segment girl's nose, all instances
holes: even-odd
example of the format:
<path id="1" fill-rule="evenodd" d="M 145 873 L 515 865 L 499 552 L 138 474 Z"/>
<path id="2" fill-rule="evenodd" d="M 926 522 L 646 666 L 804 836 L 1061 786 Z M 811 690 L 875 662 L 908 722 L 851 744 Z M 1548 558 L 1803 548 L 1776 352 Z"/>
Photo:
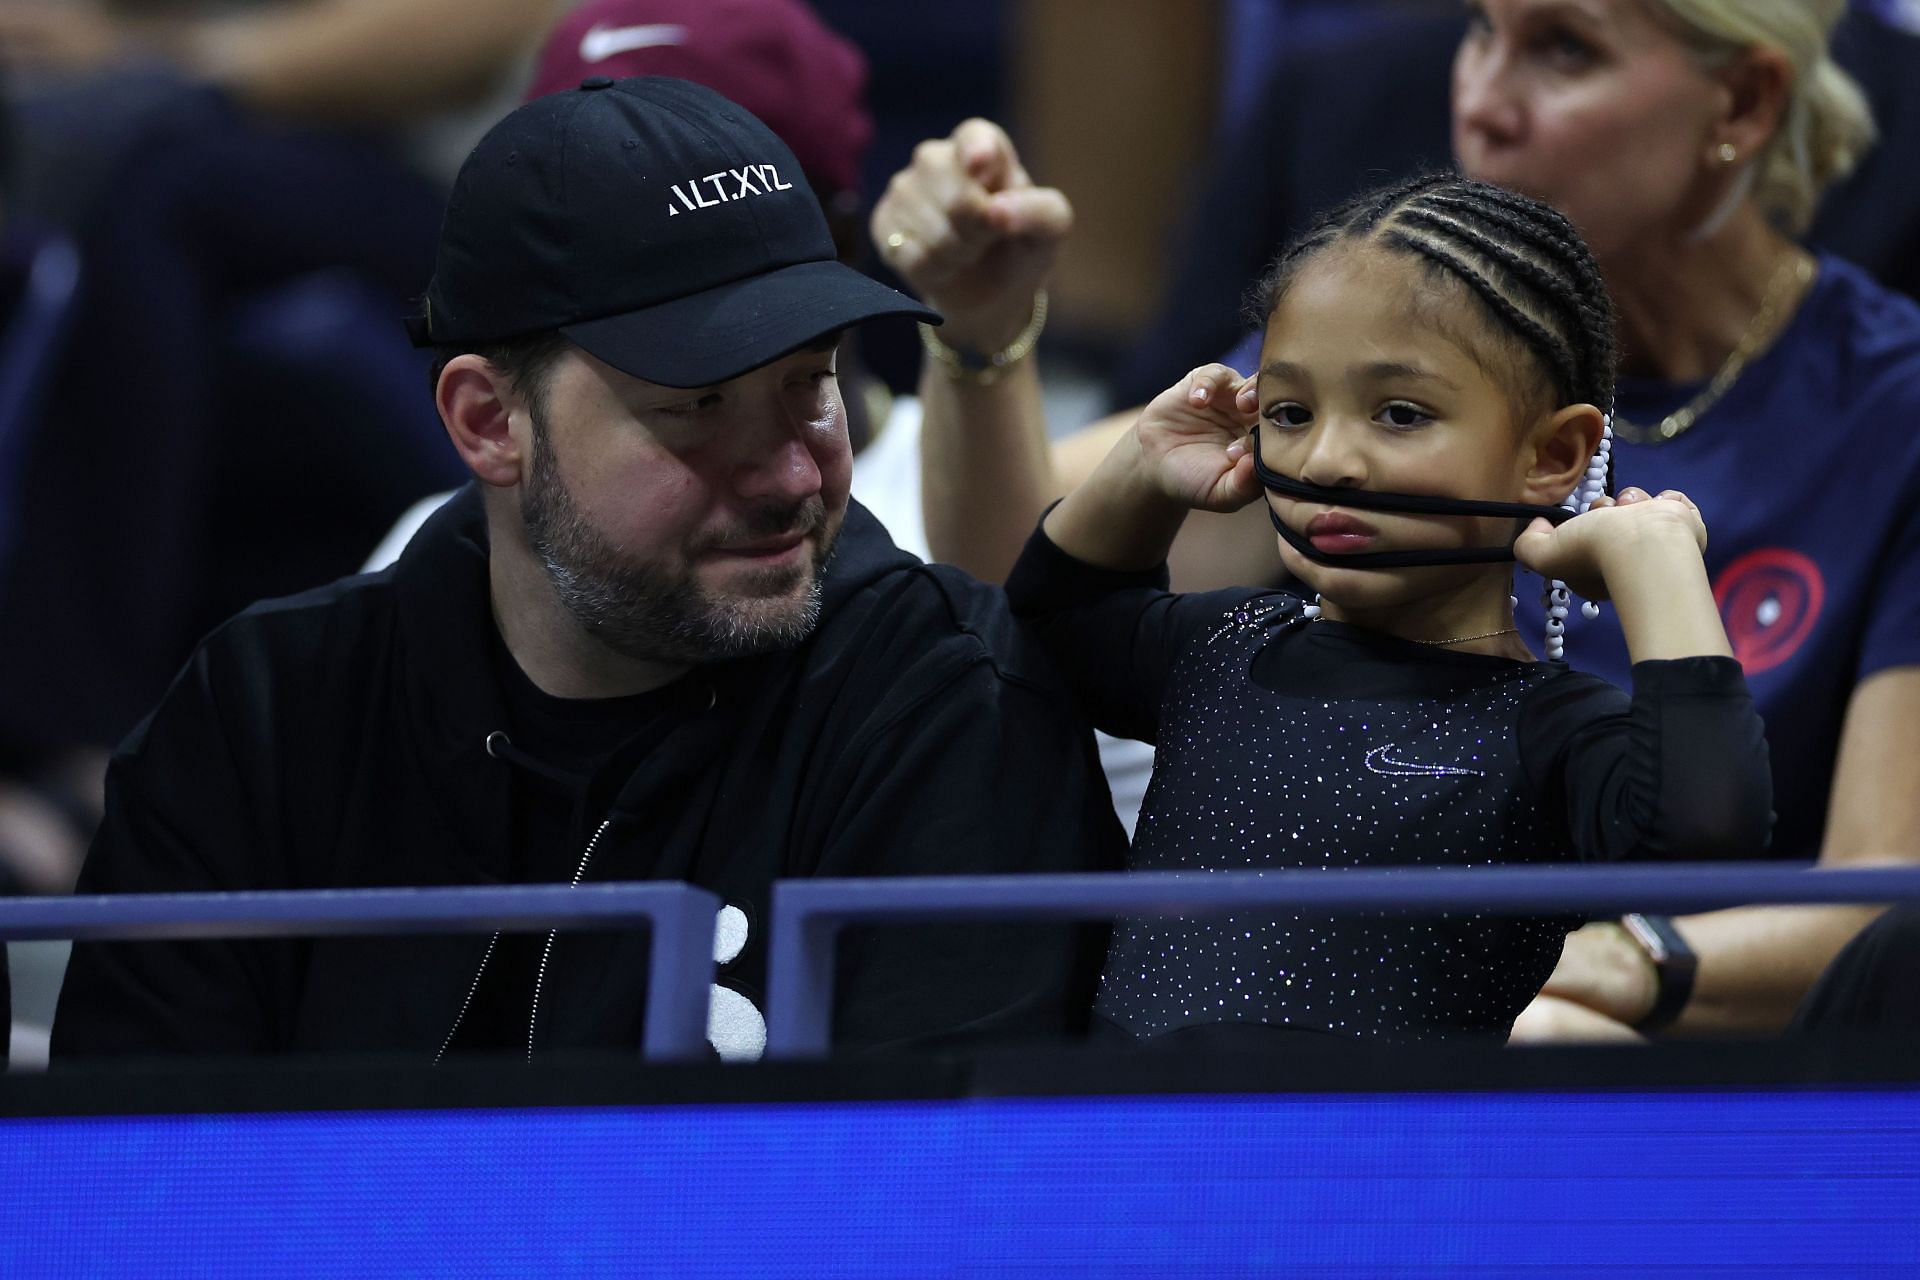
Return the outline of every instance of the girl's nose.
<path id="1" fill-rule="evenodd" d="M 1309 483 L 1330 487 L 1361 487 L 1369 475 L 1362 444 L 1364 432 L 1334 421 L 1327 421 L 1315 426 L 1310 436 L 1308 452 L 1303 462 L 1300 478 Z"/>

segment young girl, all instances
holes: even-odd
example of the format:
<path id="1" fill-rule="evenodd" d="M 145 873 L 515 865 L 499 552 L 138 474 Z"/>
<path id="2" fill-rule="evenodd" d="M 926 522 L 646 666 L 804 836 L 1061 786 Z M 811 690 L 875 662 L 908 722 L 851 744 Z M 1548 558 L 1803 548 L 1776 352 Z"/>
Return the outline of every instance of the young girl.
<path id="1" fill-rule="evenodd" d="M 1681 493 L 1603 495 L 1614 357 L 1611 308 L 1591 257 L 1569 223 L 1542 203 L 1442 175 L 1362 198 L 1333 215 L 1280 260 L 1258 290 L 1266 330 L 1257 376 L 1208 365 L 1156 399 L 1089 480 L 1048 513 L 1009 580 L 1008 593 L 1056 652 L 1099 728 L 1159 746 L 1135 841 L 1134 867 L 1181 870 L 1539 862 L 1579 858 L 1755 856 L 1764 848 L 1772 816 L 1765 742 L 1703 571 L 1704 525 Z M 1115 931 L 1095 1012 L 1137 1038 L 1202 1027 L 1211 1038 L 1279 1028 L 1354 1036 L 1504 1035 L 1554 967 L 1569 920 L 1492 916 L 1298 917 L 1122 922 Z M 1187 510 L 1234 510 L 1264 491 L 1285 564 L 1307 593 L 1247 590 L 1180 596 L 1165 592 L 1164 556 Z M 1594 601 L 1611 597 L 1635 659 L 1633 696 L 1566 667 L 1558 650 L 1569 585 Z M 1512 560 L 1553 581 L 1548 661 L 1537 661 L 1513 625 Z"/>

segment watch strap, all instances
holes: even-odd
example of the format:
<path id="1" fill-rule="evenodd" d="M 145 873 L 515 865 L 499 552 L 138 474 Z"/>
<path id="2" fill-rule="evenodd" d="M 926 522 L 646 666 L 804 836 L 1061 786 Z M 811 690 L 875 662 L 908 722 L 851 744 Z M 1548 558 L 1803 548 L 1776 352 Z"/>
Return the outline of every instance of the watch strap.
<path id="1" fill-rule="evenodd" d="M 1648 1034 L 1663 1030 L 1675 1022 L 1685 1008 L 1693 993 L 1697 968 L 1697 956 L 1667 916 L 1630 913 L 1620 918 L 1620 928 L 1646 954 L 1653 966 L 1656 983 L 1655 1001 L 1646 1014 L 1633 1025 L 1635 1030 Z"/>

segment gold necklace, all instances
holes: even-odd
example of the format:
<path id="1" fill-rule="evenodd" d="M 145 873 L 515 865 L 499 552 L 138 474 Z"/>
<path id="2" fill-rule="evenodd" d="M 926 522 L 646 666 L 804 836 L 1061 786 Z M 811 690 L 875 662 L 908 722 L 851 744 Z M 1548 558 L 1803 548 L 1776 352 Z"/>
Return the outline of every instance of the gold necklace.
<path id="1" fill-rule="evenodd" d="M 1445 646 L 1517 633 L 1517 627 L 1511 626 L 1502 629 L 1442 640 L 1409 640 L 1410 643 L 1431 646 Z M 1324 620 L 1322 615 L 1316 614 L 1308 619 L 1310 623 Z"/>
<path id="2" fill-rule="evenodd" d="M 1445 646 L 1517 633 L 1517 627 L 1510 626 L 1502 629 L 1471 635 L 1442 640 L 1414 640 L 1413 643 L 1431 646 Z"/>
<path id="3" fill-rule="evenodd" d="M 1771 336 L 1778 311 L 1791 280 L 1804 287 L 1814 275 L 1814 261 L 1797 250 L 1774 274 L 1759 308 L 1738 343 L 1701 392 L 1649 430 L 1616 415 L 1612 424 L 1616 434 L 1630 443 L 1656 445 L 1667 443 L 1690 429 L 1737 381 L 1760 346 Z"/>

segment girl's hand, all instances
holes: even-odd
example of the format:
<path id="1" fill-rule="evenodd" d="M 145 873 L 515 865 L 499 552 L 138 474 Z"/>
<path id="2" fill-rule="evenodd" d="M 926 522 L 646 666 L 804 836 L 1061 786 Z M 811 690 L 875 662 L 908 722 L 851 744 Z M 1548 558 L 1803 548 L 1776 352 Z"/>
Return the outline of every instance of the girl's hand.
<path id="1" fill-rule="evenodd" d="M 1132 432 L 1137 462 L 1154 488 L 1176 503 L 1189 508 L 1228 513 L 1246 505 L 1262 493 L 1253 469 L 1251 430 L 1257 417 L 1254 381 L 1224 365 L 1212 364 L 1197 369 L 1146 405 Z"/>
<path id="2" fill-rule="evenodd" d="M 1608 585 L 1619 573 L 1630 573 L 1650 558 L 1674 555 L 1698 557 L 1707 546 L 1707 532 L 1697 506 L 1681 492 L 1667 489 L 1656 496 L 1631 486 L 1614 498 L 1600 497 L 1588 511 L 1556 527 L 1544 518 L 1536 518 L 1513 544 L 1518 563 L 1548 578 L 1559 578 L 1578 594 L 1590 600 L 1607 600 L 1612 593 Z"/>

